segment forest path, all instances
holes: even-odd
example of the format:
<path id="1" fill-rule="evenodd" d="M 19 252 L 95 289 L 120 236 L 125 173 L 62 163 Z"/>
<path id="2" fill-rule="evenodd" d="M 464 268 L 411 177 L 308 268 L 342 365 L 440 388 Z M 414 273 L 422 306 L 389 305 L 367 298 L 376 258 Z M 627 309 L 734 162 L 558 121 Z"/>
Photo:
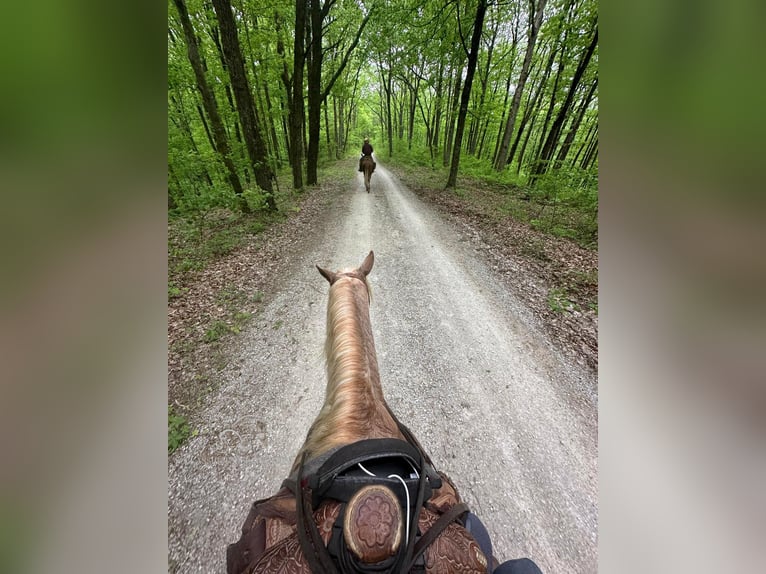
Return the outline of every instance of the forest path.
<path id="1" fill-rule="evenodd" d="M 373 289 L 371 316 L 383 387 L 389 406 L 420 440 L 437 467 L 452 478 L 466 502 L 488 527 L 498 560 L 529 556 L 547 573 L 597 571 L 597 401 L 595 376 L 557 352 L 527 309 L 497 280 L 472 243 L 414 196 L 379 163 L 369 193 L 364 192 L 362 174 L 356 173 L 343 193 L 333 198 L 315 229 L 306 230 L 308 248 L 297 256 L 279 291 L 238 340 L 226 381 L 209 396 L 198 426 L 199 432 L 169 458 L 169 570 L 173 572 L 225 572 L 225 545 L 235 541 L 252 502 L 276 492 L 323 401 L 325 380 L 322 352 L 328 287 L 313 265 L 334 269 L 358 265 L 371 249 L 376 255 L 370 279 Z"/>

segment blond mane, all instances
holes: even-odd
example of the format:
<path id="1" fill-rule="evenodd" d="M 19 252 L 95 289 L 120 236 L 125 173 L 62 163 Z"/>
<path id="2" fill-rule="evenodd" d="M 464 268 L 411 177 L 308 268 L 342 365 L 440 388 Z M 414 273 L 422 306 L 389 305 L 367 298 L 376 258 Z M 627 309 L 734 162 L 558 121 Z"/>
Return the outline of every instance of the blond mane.
<path id="1" fill-rule="evenodd" d="M 308 433 L 306 441 L 294 464 L 294 470 L 305 452 L 308 460 L 330 449 L 369 438 L 403 437 L 396 422 L 390 414 L 383 395 L 369 314 L 370 290 L 365 274 L 356 271 L 332 274 L 327 311 L 327 328 L 325 348 L 327 383 L 324 405 Z"/>

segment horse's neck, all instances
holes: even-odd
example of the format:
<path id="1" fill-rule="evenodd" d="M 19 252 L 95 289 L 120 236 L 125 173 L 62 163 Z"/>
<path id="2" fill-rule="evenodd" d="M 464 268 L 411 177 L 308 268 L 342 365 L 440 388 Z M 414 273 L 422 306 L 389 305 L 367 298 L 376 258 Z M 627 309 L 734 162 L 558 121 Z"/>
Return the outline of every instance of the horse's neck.
<path id="1" fill-rule="evenodd" d="M 383 397 L 374 342 L 369 314 L 369 296 L 366 285 L 358 280 L 340 280 L 331 288 L 328 306 L 326 350 L 328 383 L 327 388 L 327 401 L 335 394 L 346 394 L 347 399 L 367 399 L 366 395 L 377 401 L 383 401 Z M 344 393 L 350 385 L 354 387 L 355 393 Z"/>
<path id="2" fill-rule="evenodd" d="M 368 438 L 403 438 L 396 422 L 387 407 L 382 391 L 369 314 L 369 297 L 366 285 L 361 280 L 344 278 L 335 282 L 331 288 L 328 306 L 326 352 L 328 380 L 324 405 L 309 432 L 305 443 L 294 464 L 295 470 L 302 454 L 306 453 L 308 460 L 330 449 Z"/>

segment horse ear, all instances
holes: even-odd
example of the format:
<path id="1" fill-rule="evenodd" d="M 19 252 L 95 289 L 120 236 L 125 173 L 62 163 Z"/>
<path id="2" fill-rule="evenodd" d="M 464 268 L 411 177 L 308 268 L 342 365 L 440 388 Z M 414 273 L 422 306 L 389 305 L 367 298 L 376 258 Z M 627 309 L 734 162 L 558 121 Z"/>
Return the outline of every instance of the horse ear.
<path id="1" fill-rule="evenodd" d="M 336 274 L 330 271 L 324 269 L 316 265 L 316 267 L 322 276 L 326 278 L 330 284 L 331 285 L 335 282 L 337 278 Z"/>
<path id="2" fill-rule="evenodd" d="M 374 260 L 374 254 L 371 250 L 365 259 L 359 269 L 365 277 L 371 272 L 373 266 Z"/>

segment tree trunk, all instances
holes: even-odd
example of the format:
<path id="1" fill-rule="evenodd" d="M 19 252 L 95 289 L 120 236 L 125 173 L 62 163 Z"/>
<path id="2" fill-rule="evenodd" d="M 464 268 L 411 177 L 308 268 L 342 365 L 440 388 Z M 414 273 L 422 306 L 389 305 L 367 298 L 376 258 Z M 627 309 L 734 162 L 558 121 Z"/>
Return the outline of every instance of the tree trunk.
<path id="1" fill-rule="evenodd" d="M 266 101 L 268 118 L 269 129 L 275 158 L 278 167 L 281 167 L 281 162 L 282 160 L 280 150 L 279 141 L 276 129 L 276 123 L 275 125 L 273 110 L 268 84 L 264 81 L 263 85 L 264 93 Z"/>
<path id="2" fill-rule="evenodd" d="M 453 93 L 451 97 L 452 106 L 448 113 L 445 128 L 446 137 L 443 158 L 443 166 L 449 165 L 449 160 L 452 154 L 452 150 L 455 121 L 458 112 L 460 85 L 461 85 L 462 65 L 456 71 L 456 79 Z"/>
<path id="3" fill-rule="evenodd" d="M 231 82 L 242 126 L 246 146 L 257 184 L 265 192 L 268 209 L 274 212 L 277 208 L 272 189 L 273 174 L 268 161 L 266 149 L 255 114 L 249 83 L 244 66 L 236 27 L 229 0 L 212 0 L 220 27 L 222 46 L 228 65 Z"/>
<path id="4" fill-rule="evenodd" d="M 581 167 L 585 170 L 589 169 L 594 162 L 597 156 L 598 142 L 597 133 L 590 145 L 587 153 L 584 159 Z"/>
<path id="5" fill-rule="evenodd" d="M 547 0 L 537 0 L 537 6 L 534 8 L 534 0 L 530 0 L 530 23 L 527 46 L 520 76 L 516 86 L 501 146 L 496 158 L 495 167 L 496 171 L 502 171 L 507 163 L 508 150 L 514 129 L 523 90 L 528 76 L 535 45 L 540 27 L 541 27 L 545 5 Z"/>
<path id="6" fill-rule="evenodd" d="M 432 136 L 432 147 L 438 150 L 440 132 L 439 134 L 442 110 L 442 98 L 444 65 L 440 59 L 439 68 L 435 98 L 435 105 L 433 125 L 434 127 Z"/>
<path id="7" fill-rule="evenodd" d="M 345 117 L 341 116 L 344 121 L 344 128 L 341 135 L 342 139 L 342 153 L 346 152 L 350 128 L 353 122 L 353 116 L 355 109 L 356 96 L 357 92 L 361 67 L 358 67 L 356 72 L 352 94 L 347 106 L 348 110 Z"/>
<path id="8" fill-rule="evenodd" d="M 531 184 L 533 184 L 539 175 L 543 173 L 547 170 L 549 160 L 551 159 L 567 114 L 573 101 L 575 92 L 595 50 L 598 40 L 598 29 L 596 28 L 590 44 L 580 61 L 571 83 L 567 96 L 553 124 L 546 140 L 539 158 L 534 167 Z"/>
<path id="9" fill-rule="evenodd" d="M 471 49 L 468 56 L 468 66 L 462 94 L 453 151 L 451 166 L 446 188 L 455 188 L 458 168 L 460 159 L 462 139 L 474 75 L 478 58 L 479 45 L 487 6 L 487 0 L 479 0 L 475 20 L 471 43 Z"/>
<path id="10" fill-rule="evenodd" d="M 363 20 L 354 39 L 343 57 L 342 61 L 323 89 L 321 83 L 324 52 L 322 46 L 323 24 L 336 0 L 310 0 L 309 5 L 311 36 L 311 49 L 308 64 L 308 106 L 309 126 L 307 164 L 307 184 L 314 185 L 318 182 L 317 173 L 321 120 L 321 105 L 326 99 L 332 87 L 344 69 L 364 30 L 375 8 L 370 8 Z"/>
<path id="11" fill-rule="evenodd" d="M 190 121 L 183 102 L 182 94 L 179 93 L 179 98 L 177 99 L 171 95 L 171 101 L 173 102 L 180 117 L 180 123 L 173 118 L 174 123 L 188 138 L 193 151 L 198 158 L 199 154 L 199 150 L 196 144 L 191 127 Z M 209 186 L 213 187 L 213 181 L 204 165 L 200 165 L 200 169 L 202 170 L 204 177 Z M 197 109 L 199 109 L 199 105 L 197 105 Z"/>
<path id="12" fill-rule="evenodd" d="M 499 154 L 499 149 L 501 144 L 503 133 L 503 128 L 506 118 L 505 113 L 512 76 L 513 70 L 511 69 L 507 78 L 504 99 L 502 109 L 503 109 L 496 139 L 492 159 L 493 157 L 493 167 L 498 160 Z"/>
<path id="13" fill-rule="evenodd" d="M 598 80 L 596 79 L 592 84 L 581 105 L 579 111 L 572 124 L 562 145 L 556 158 L 555 167 L 557 170 L 565 160 L 570 149 L 583 118 L 594 95 Z"/>
<path id="14" fill-rule="evenodd" d="M 203 103 L 211 124 L 217 150 L 227 170 L 229 179 L 235 194 L 241 197 L 243 192 L 242 186 L 235 166 L 230 154 L 230 150 L 223 123 L 219 114 L 215 97 L 206 80 L 203 67 L 198 48 L 197 41 L 184 0 L 173 0 L 178 11 L 186 40 L 188 57 L 194 71 L 197 87 L 202 97 Z"/>
<path id="15" fill-rule="evenodd" d="M 293 76 L 291 84 L 291 108 L 289 116 L 290 130 L 290 162 L 292 169 L 294 190 L 300 190 L 303 186 L 303 171 L 304 137 L 305 117 L 303 91 L 303 79 L 305 62 L 306 14 L 306 0 L 295 0 L 295 21 L 293 59 Z"/>
<path id="16" fill-rule="evenodd" d="M 333 139 L 335 150 L 335 158 L 336 160 L 340 159 L 340 129 L 342 129 L 342 118 L 340 115 L 342 112 L 342 105 L 335 96 L 332 97 L 333 111 Z M 338 124 L 340 119 L 340 125 Z"/>
<path id="17" fill-rule="evenodd" d="M 483 74 L 480 70 L 480 78 L 481 90 L 478 104 L 475 114 L 475 121 L 472 122 L 471 131 L 469 138 L 469 145 L 468 154 L 479 156 L 476 151 L 482 129 L 481 127 L 484 114 L 484 107 L 489 80 L 492 58 L 498 34 L 500 19 L 497 18 L 492 29 L 492 33 L 491 40 L 487 49 L 487 58 L 485 64 Z"/>
<path id="18" fill-rule="evenodd" d="M 201 106 L 197 103 L 196 108 L 199 116 L 203 124 L 204 129 L 206 133 L 207 138 L 213 150 L 217 152 L 217 149 L 206 119 L 203 111 Z"/>
<path id="19" fill-rule="evenodd" d="M 566 53 L 566 41 L 568 37 L 568 30 L 565 30 L 563 42 L 559 43 L 560 51 L 559 66 L 555 77 L 549 104 L 542 128 L 537 148 L 534 156 L 539 159 L 546 136 L 548 132 L 550 122 L 554 111 L 559 90 L 559 86 L 562 74 L 566 67 L 567 62 Z"/>
<path id="20" fill-rule="evenodd" d="M 585 137 L 582 141 L 575 156 L 572 160 L 571 165 L 572 167 L 576 166 L 579 160 L 581 155 L 586 149 L 590 143 L 593 132 L 597 123 L 598 122 L 592 122 L 589 127 Z"/>
<path id="21" fill-rule="evenodd" d="M 507 159 L 507 164 L 510 165 L 513 161 L 520 141 L 530 120 L 532 121 L 526 135 L 525 139 L 524 148 L 522 148 L 522 156 L 525 149 L 537 117 L 542 96 L 545 87 L 555 58 L 556 51 L 552 48 L 550 56 L 545 67 L 542 72 L 542 79 L 537 83 L 537 87 L 533 93 L 528 96 L 524 109 L 524 112 L 512 146 Z M 519 173 L 519 169 L 517 169 L 517 174 Z M 518 163 L 520 168 L 521 162 Z"/>
<path id="22" fill-rule="evenodd" d="M 417 101 L 418 103 L 418 91 L 420 82 L 420 78 L 418 77 L 415 82 L 414 88 L 411 88 L 408 129 L 408 149 L 411 151 L 415 120 Z"/>
<path id="23" fill-rule="evenodd" d="M 288 159 L 293 177 L 293 190 L 299 190 L 303 187 L 302 167 L 304 110 L 303 103 L 303 73 L 305 62 L 305 55 L 304 46 L 306 21 L 305 16 L 305 0 L 296 0 L 295 11 L 293 58 L 293 78 L 290 77 L 284 46 L 282 34 L 282 21 L 279 13 L 275 10 L 274 15 L 275 27 L 277 31 L 277 40 L 276 49 L 282 60 L 282 69 L 280 75 L 284 89 L 285 98 L 280 98 L 282 110 L 282 122 Z M 285 116 L 285 99 L 287 111 Z"/>
<path id="24" fill-rule="evenodd" d="M 307 80 L 308 84 L 308 142 L 307 165 L 307 185 L 316 185 L 318 178 L 317 169 L 318 165 L 319 145 L 321 122 L 321 74 L 323 57 L 322 40 L 323 7 L 320 0 L 309 0 L 309 6 L 311 34 L 311 43 L 310 48 L 311 56 L 308 66 Z"/>
<path id="25" fill-rule="evenodd" d="M 385 78 L 384 86 L 386 97 L 386 110 L 387 132 L 389 152 L 389 156 L 393 158 L 393 118 L 391 102 L 392 94 L 392 77 L 393 73 L 391 69 L 389 69 L 387 78 Z M 389 55 L 390 57 L 390 50 Z"/>

